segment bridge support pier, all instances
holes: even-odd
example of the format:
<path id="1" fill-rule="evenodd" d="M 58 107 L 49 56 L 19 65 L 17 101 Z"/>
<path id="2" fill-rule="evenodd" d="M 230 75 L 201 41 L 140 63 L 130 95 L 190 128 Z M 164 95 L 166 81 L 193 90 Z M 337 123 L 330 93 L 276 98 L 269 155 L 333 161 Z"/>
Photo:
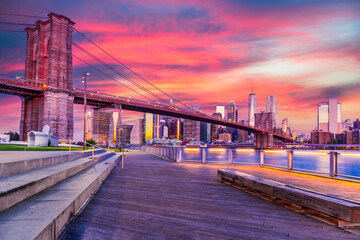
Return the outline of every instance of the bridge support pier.
<path id="1" fill-rule="evenodd" d="M 255 135 L 254 144 L 254 148 L 259 149 L 264 149 L 273 148 L 273 134 L 261 133 L 256 133 Z"/>
<path id="2" fill-rule="evenodd" d="M 20 128 L 20 137 L 22 141 L 26 140 L 28 132 L 33 130 L 37 131 L 41 131 L 44 125 L 47 124 L 51 127 L 51 133 L 59 138 L 59 142 L 66 141 L 73 137 L 73 130 L 74 126 L 73 119 L 73 104 L 74 100 L 72 82 L 72 34 L 74 22 L 64 16 L 52 13 L 48 14 L 49 19 L 45 22 L 41 21 L 36 21 L 36 27 L 32 28 L 29 27 L 25 29 L 27 33 L 27 52 L 25 66 L 25 78 L 41 84 L 44 90 L 44 95 L 40 97 L 27 98 L 22 100 Z"/>
<path id="3" fill-rule="evenodd" d="M 42 131 L 43 126 L 47 124 L 51 127 L 52 134 L 58 137 L 60 142 L 67 141 L 71 138 L 73 138 L 74 121 L 73 120 L 73 105 L 74 97 L 68 93 L 54 92 L 48 91 L 44 93 L 44 97 L 37 97 L 29 99 L 22 99 L 20 128 L 20 140 L 25 141 L 27 138 L 27 133 L 30 131 Z"/>

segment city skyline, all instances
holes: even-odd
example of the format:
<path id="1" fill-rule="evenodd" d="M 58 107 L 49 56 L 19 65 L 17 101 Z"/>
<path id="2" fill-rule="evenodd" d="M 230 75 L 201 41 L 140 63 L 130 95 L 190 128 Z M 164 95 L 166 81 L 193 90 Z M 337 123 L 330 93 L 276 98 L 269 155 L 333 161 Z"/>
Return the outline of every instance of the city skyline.
<path id="1" fill-rule="evenodd" d="M 342 104 L 342 118 L 354 120 L 360 116 L 359 75 L 359 35 L 360 17 L 357 13 L 360 8 L 359 3 L 350 1 L 340 3 L 329 1 L 282 3 L 272 2 L 270 6 L 263 1 L 245 2 L 238 4 L 227 0 L 221 5 L 214 2 L 205 5 L 199 1 L 166 3 L 162 1 L 113 3 L 113 10 L 100 4 L 83 11 L 78 11 L 85 5 L 65 1 L 63 6 L 41 1 L 27 9 L 27 3 L 23 2 L 23 10 L 18 8 L 18 2 L 2 1 L 1 8 L 5 12 L 44 16 L 46 12 L 51 11 L 67 16 L 76 23 L 75 27 L 94 39 L 102 46 L 163 90 L 187 103 L 197 103 L 205 113 L 212 114 L 216 105 L 225 105 L 231 100 L 236 101 L 239 112 L 239 119 L 247 119 L 248 95 L 251 91 L 251 82 L 254 81 L 254 92 L 257 96 L 258 112 L 265 107 L 265 99 L 267 95 L 276 95 L 280 115 L 279 119 L 288 118 L 290 127 L 297 132 L 309 132 L 316 127 L 316 107 L 318 103 L 332 97 L 337 97 Z M 18 33 L 0 32 L 0 54 L 8 58 L 1 58 L 0 73 L 20 74 L 24 70 L 26 39 L 26 32 Z M 1 94 L 0 119 L 3 123 L 0 131 L 18 130 L 20 117 L 20 98 Z M 89 89 L 136 98 L 136 96 L 115 85 L 111 81 L 93 73 L 89 78 Z M 74 59 L 73 78 L 75 87 L 82 88 L 79 79 L 87 69 Z M 75 127 L 75 135 L 82 132 L 82 107 L 78 105 L 74 107 Z M 132 121 L 140 117 L 142 113 L 127 113 L 123 115 L 124 122 Z M 34 23 L 36 19 L 20 19 L 1 16 L 1 20 Z M 262 14 L 262 20 L 256 18 L 257 14 Z M 22 30 L 23 26 L 19 26 L 14 30 Z M 79 37 L 74 35 L 74 40 L 79 41 Z M 85 42 L 81 42 L 81 46 L 87 46 Z"/>

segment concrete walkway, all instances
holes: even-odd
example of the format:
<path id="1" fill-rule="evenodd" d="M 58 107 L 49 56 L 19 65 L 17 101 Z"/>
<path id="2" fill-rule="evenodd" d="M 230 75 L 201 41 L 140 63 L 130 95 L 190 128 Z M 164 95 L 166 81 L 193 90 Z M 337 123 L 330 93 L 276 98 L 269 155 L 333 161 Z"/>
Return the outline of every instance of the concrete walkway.
<path id="1" fill-rule="evenodd" d="M 216 171 L 219 167 L 199 165 L 170 163 L 146 153 L 137 151 L 127 153 L 123 170 L 120 163 L 112 172 L 86 208 L 69 226 L 59 239 L 358 239 L 358 236 L 347 233 L 340 229 L 302 215 L 219 182 Z"/>

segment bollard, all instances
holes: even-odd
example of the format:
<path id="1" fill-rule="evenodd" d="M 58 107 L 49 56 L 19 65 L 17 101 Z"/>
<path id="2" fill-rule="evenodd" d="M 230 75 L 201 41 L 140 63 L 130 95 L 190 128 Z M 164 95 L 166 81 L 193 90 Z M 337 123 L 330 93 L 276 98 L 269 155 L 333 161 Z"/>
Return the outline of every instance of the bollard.
<path id="1" fill-rule="evenodd" d="M 92 148 L 92 159 L 94 159 L 94 145 Z"/>
<path id="2" fill-rule="evenodd" d="M 338 169 L 337 160 L 338 152 L 331 151 L 329 154 L 330 154 L 330 176 L 332 177 L 336 177 L 338 173 Z"/>
<path id="3" fill-rule="evenodd" d="M 177 155 L 176 162 L 181 162 L 182 161 L 181 157 L 182 159 L 181 148 L 178 148 L 177 151 Z"/>
<path id="4" fill-rule="evenodd" d="M 230 165 L 233 164 L 233 149 L 230 148 L 228 149 L 229 153 L 229 163 Z"/>
<path id="5" fill-rule="evenodd" d="M 260 149 L 260 167 L 263 167 L 264 163 L 264 150 L 262 149 Z"/>
<path id="6" fill-rule="evenodd" d="M 206 149 L 204 148 L 202 148 L 202 163 L 205 164 L 206 162 Z"/>
<path id="7" fill-rule="evenodd" d="M 71 139 L 69 139 L 69 152 L 71 152 Z"/>
<path id="8" fill-rule="evenodd" d="M 287 153 L 287 169 L 290 171 L 292 171 L 293 167 L 293 152 L 292 150 L 288 150 Z"/>
<path id="9" fill-rule="evenodd" d="M 24 145 L 24 151 L 26 151 L 26 145 Z"/>
<path id="10" fill-rule="evenodd" d="M 122 154 L 122 168 L 124 168 L 124 154 Z"/>

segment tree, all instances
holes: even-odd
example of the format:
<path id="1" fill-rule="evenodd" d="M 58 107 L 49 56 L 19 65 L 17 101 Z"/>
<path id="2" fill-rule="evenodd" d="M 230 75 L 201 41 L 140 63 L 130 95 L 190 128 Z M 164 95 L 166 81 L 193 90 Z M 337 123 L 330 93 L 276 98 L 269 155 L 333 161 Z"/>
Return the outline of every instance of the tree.
<path id="1" fill-rule="evenodd" d="M 10 141 L 19 141 L 19 134 L 16 132 L 9 131 L 9 132 L 3 134 L 10 135 Z"/>
<path id="2" fill-rule="evenodd" d="M 96 144 L 95 140 L 91 139 L 87 140 L 87 143 L 94 145 L 96 145 Z"/>

